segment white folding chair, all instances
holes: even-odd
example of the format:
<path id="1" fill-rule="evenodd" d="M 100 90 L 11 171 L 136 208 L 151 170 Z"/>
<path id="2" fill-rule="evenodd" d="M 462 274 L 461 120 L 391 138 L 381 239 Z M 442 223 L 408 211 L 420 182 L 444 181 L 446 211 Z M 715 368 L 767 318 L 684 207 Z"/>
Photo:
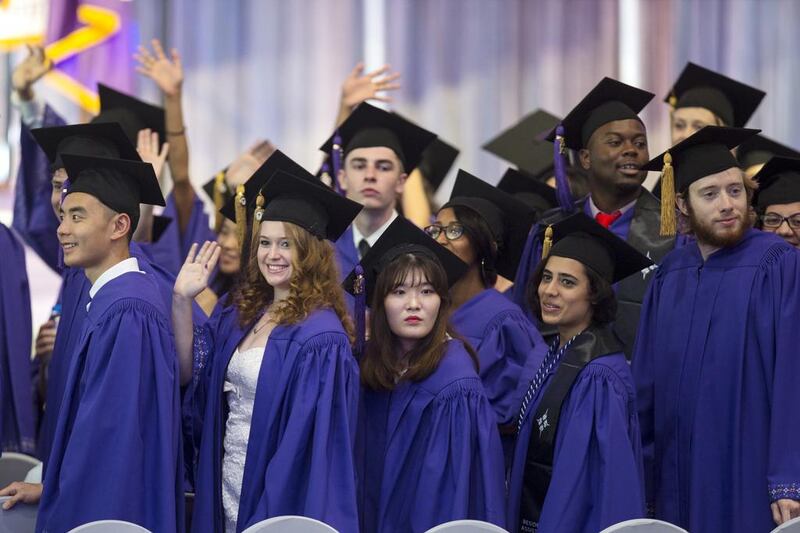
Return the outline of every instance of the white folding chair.
<path id="1" fill-rule="evenodd" d="M 506 530 L 498 526 L 487 522 L 475 520 L 457 520 L 438 525 L 425 533 L 508 533 Z"/>
<path id="2" fill-rule="evenodd" d="M 143 527 L 129 522 L 117 520 L 99 520 L 78 526 L 67 533 L 153 533 Z"/>
<path id="3" fill-rule="evenodd" d="M 800 517 L 789 520 L 773 530 L 772 533 L 800 533 Z"/>
<path id="4" fill-rule="evenodd" d="M 6 452 L 0 455 L 0 488 L 5 487 L 11 483 L 17 481 L 23 481 L 30 470 L 42 463 L 35 458 L 24 454 L 11 452 Z"/>
<path id="5" fill-rule="evenodd" d="M 687 531 L 671 523 L 653 519 L 632 519 L 610 526 L 599 533 L 688 533 Z"/>
<path id="6" fill-rule="evenodd" d="M 9 510 L 0 510 L 0 533 L 34 533 L 38 511 L 38 505 L 31 505 L 19 503 Z M 0 497 L 0 506 L 11 497 L 9 496 Z"/>
<path id="7" fill-rule="evenodd" d="M 242 532 L 244 533 L 339 533 L 334 528 L 322 522 L 307 517 L 286 515 L 267 519 L 254 524 Z"/>

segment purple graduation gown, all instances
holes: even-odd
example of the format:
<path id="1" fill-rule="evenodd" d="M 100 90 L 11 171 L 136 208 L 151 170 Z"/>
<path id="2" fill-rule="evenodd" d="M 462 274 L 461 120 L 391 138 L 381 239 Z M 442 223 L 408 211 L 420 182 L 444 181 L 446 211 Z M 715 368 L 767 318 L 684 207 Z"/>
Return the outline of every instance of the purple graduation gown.
<path id="1" fill-rule="evenodd" d="M 69 370 L 57 423 L 54 442 L 43 481 L 44 487 L 35 531 L 65 531 L 91 521 L 106 519 L 124 520 L 138 524 L 152 531 L 175 532 L 183 528 L 183 467 L 180 450 L 180 417 L 179 372 L 168 308 L 164 304 L 157 281 L 149 274 L 130 272 L 113 279 L 100 289 L 91 302 Z"/>
<path id="2" fill-rule="evenodd" d="M 340 274 L 340 279 L 343 280 L 355 267 L 359 262 L 359 255 L 353 240 L 352 223 L 333 245 L 335 251 Z"/>
<path id="3" fill-rule="evenodd" d="M 50 201 L 52 188 L 51 182 L 52 176 L 49 162 L 44 152 L 35 141 L 28 128 L 23 123 L 20 133 L 20 164 L 16 180 L 12 227 L 49 267 L 58 272 L 59 245 L 56 233 L 59 222 L 52 209 Z M 42 127 L 51 127 L 64 126 L 66 122 L 49 107 L 45 105 L 45 110 Z"/>
<path id="4" fill-rule="evenodd" d="M 451 324 L 475 349 L 479 357 L 480 376 L 488 398 L 496 414 L 498 424 L 505 425 L 515 421 L 528 385 L 547 353 L 547 346 L 538 330 L 517 305 L 492 287 L 479 293 L 454 311 L 451 317 Z"/>
<path id="5" fill-rule="evenodd" d="M 644 516 L 644 491 L 642 481 L 642 459 L 633 380 L 623 352 L 592 359 L 580 372 L 562 405 L 554 449 L 552 479 L 547 492 L 538 525 L 538 533 L 595 533 L 615 523 Z M 545 379 L 527 410 L 517 439 L 508 484 L 508 499 L 507 530 L 519 533 L 519 508 L 527 454 L 532 432 L 537 426 L 534 415 L 558 367 L 556 366 Z"/>
<path id="6" fill-rule="evenodd" d="M 256 390 L 239 507 L 237 531 L 241 531 L 261 520 L 279 515 L 303 515 L 322 521 L 342 532 L 358 532 L 353 444 L 358 406 L 359 376 L 357 363 L 352 354 L 349 340 L 336 314 L 326 309 L 316 311 L 298 324 L 277 326 L 269 335 Z M 240 327 L 235 306 L 218 306 L 206 324 L 195 331 L 193 404 L 203 418 L 199 455 L 192 530 L 196 532 L 219 532 L 224 530 L 224 515 L 221 497 L 223 445 L 227 406 L 223 386 L 230 358 L 250 328 Z"/>
<path id="7" fill-rule="evenodd" d="M 736 246 L 719 250 L 704 261 L 695 242 L 669 254 L 657 272 L 646 299 L 633 363 L 642 431 L 648 504 L 654 505 L 655 517 L 675 523 L 695 533 L 727 532 L 734 533 L 767 532 L 774 528 L 769 503 L 781 498 L 800 499 L 800 418 L 796 413 L 800 400 L 800 333 L 800 254 L 777 236 L 750 229 Z"/>
<path id="8" fill-rule="evenodd" d="M 31 352 L 32 328 L 30 295 L 23 246 L 6 226 L 0 224 L 0 255 L 3 259 L 0 271 L 0 445 L 3 451 L 20 452 L 33 455 L 35 451 L 35 431 L 36 423 L 34 411 Z"/>
<path id="9" fill-rule="evenodd" d="M 503 456 L 495 417 L 473 363 L 461 341 L 452 340 L 435 372 L 420 382 L 403 381 L 392 391 L 375 391 L 363 388 L 356 449 L 356 456 L 359 478 L 359 508 L 362 532 L 401 533 L 421 533 L 439 524 L 458 519 L 477 519 L 503 526 L 505 522 L 504 511 Z"/>
<path id="10" fill-rule="evenodd" d="M 37 445 L 37 455 L 43 462 L 46 470 L 67 379 L 67 373 L 76 350 L 86 316 L 86 305 L 89 301 L 89 291 L 91 285 L 82 268 L 64 268 L 61 295 L 62 314 L 59 323 L 48 373 L 46 404 L 40 427 Z M 140 270 L 153 275 L 158 284 L 161 300 L 167 309 L 171 309 L 174 277 L 147 259 L 138 244 L 134 242 L 130 246 L 131 256 L 137 258 Z M 202 323 L 204 315 L 195 305 L 193 315 L 196 322 Z"/>

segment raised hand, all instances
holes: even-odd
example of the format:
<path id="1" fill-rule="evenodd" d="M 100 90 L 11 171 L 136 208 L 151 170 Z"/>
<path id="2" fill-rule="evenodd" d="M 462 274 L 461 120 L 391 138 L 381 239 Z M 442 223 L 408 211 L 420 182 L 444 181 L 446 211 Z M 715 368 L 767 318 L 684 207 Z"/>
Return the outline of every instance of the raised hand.
<path id="1" fill-rule="evenodd" d="M 167 57 L 159 40 L 154 38 L 151 42 L 152 53 L 144 45 L 139 45 L 137 53 L 133 56 L 138 64 L 136 71 L 152 79 L 167 96 L 175 96 L 181 89 L 184 77 L 181 60 L 177 49 L 173 48 L 170 53 L 171 58 Z"/>
<path id="2" fill-rule="evenodd" d="M 248 180 L 255 172 L 269 157 L 275 151 L 275 147 L 267 140 L 259 140 L 244 152 L 238 156 L 229 166 L 226 173 L 226 180 L 230 188 L 234 188 Z"/>
<path id="3" fill-rule="evenodd" d="M 351 108 L 351 109 L 359 104 L 368 100 L 375 100 L 383 102 L 391 102 L 392 98 L 383 94 L 386 91 L 392 91 L 400 88 L 400 84 L 394 82 L 400 77 L 400 73 L 390 71 L 391 67 L 387 64 L 371 72 L 364 74 L 364 63 L 358 63 L 344 81 L 342 85 L 341 106 Z"/>
<path id="4" fill-rule="evenodd" d="M 183 265 L 176 279 L 174 289 L 174 294 L 187 298 L 194 298 L 208 287 L 208 283 L 210 275 L 217 263 L 221 249 L 216 242 L 206 241 L 198 251 L 198 244 L 194 243 L 191 248 Z"/>
<path id="5" fill-rule="evenodd" d="M 169 143 L 165 142 L 159 151 L 159 136 L 157 132 L 148 129 L 139 130 L 137 141 L 137 151 L 143 161 L 152 164 L 156 175 L 160 181 L 165 162 L 169 151 Z"/>
<path id="6" fill-rule="evenodd" d="M 12 74 L 12 86 L 23 98 L 28 99 L 32 97 L 30 90 L 32 85 L 52 69 L 53 65 L 52 61 L 45 56 L 44 48 L 40 45 L 26 45 L 28 51 L 28 55 L 14 70 Z"/>

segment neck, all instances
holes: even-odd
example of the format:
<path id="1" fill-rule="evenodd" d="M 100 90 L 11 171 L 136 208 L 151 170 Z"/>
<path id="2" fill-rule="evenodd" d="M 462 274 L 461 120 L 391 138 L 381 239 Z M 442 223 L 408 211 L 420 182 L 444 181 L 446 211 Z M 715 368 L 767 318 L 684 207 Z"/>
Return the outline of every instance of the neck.
<path id="1" fill-rule="evenodd" d="M 642 186 L 632 191 L 622 194 L 618 191 L 609 191 L 600 187 L 590 185 L 590 192 L 592 200 L 597 208 L 604 213 L 612 213 L 618 210 L 636 200 L 641 195 Z"/>
<path id="2" fill-rule="evenodd" d="M 465 275 L 456 282 L 450 290 L 452 301 L 452 309 L 454 310 L 459 308 L 465 303 L 486 288 L 483 283 L 477 265 L 472 265 L 468 270 Z"/>
<path id="3" fill-rule="evenodd" d="M 94 284 L 99 277 L 105 272 L 112 267 L 124 260 L 130 258 L 130 253 L 127 244 L 124 247 L 112 245 L 108 255 L 104 258 L 100 264 L 90 267 L 85 267 L 84 270 L 85 274 L 91 283 Z"/>
<path id="4" fill-rule="evenodd" d="M 399 359 L 402 360 L 406 359 L 408 354 L 410 353 L 419 341 L 416 339 L 412 339 L 397 337 L 396 339 Z"/>
<path id="5" fill-rule="evenodd" d="M 559 348 L 562 347 L 574 337 L 582 332 L 588 328 L 591 322 L 585 322 L 576 325 L 570 326 L 559 326 Z"/>
<path id="6" fill-rule="evenodd" d="M 714 246 L 697 240 L 697 244 L 702 257 L 703 261 L 707 260 L 709 256 L 721 249 L 722 248 L 718 246 Z"/>
<path id="7" fill-rule="evenodd" d="M 289 294 L 289 288 L 277 288 L 273 287 L 273 300 L 271 305 L 278 303 L 287 299 Z"/>
<path id="8" fill-rule="evenodd" d="M 360 233 L 365 237 L 369 237 L 374 233 L 390 219 L 395 211 L 393 206 L 384 210 L 379 210 L 363 209 L 355 219 L 354 222 Z"/>

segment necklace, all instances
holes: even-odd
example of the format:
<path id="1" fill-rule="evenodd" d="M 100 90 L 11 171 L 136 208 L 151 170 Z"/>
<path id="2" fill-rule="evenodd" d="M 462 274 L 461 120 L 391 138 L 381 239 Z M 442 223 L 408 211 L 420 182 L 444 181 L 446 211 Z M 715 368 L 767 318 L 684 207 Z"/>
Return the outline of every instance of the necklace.
<path id="1" fill-rule="evenodd" d="M 257 335 L 260 331 L 262 331 L 265 326 L 269 323 L 269 319 L 267 319 L 264 323 L 259 325 L 258 323 L 253 327 L 252 333 L 253 335 Z M 266 313 L 265 316 L 267 316 Z"/>

